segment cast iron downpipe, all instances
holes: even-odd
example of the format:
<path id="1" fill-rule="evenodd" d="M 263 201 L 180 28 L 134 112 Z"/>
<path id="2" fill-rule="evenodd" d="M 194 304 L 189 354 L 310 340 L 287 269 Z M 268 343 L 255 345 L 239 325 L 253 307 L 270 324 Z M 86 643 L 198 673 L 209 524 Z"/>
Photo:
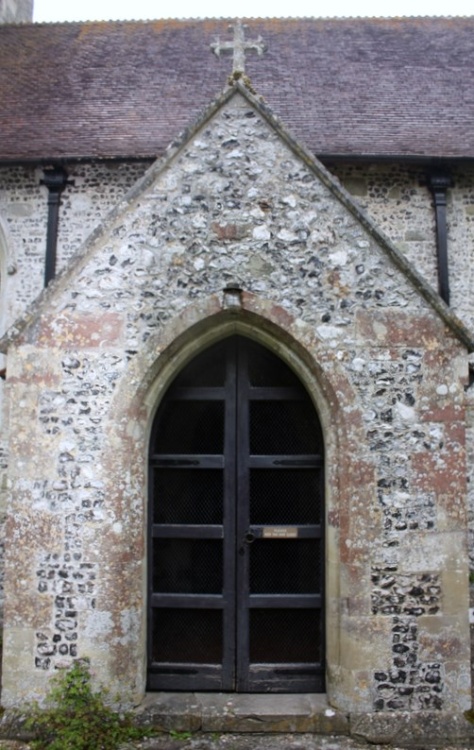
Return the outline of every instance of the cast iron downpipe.
<path id="1" fill-rule="evenodd" d="M 440 296 L 449 306 L 450 300 L 448 256 L 447 227 L 446 216 L 447 189 L 452 186 L 452 179 L 447 173 L 432 173 L 428 178 L 428 184 L 433 195 L 436 221 L 437 247 L 438 277 L 438 284 Z"/>
<path id="2" fill-rule="evenodd" d="M 48 215 L 45 266 L 44 284 L 45 288 L 55 276 L 56 272 L 57 239 L 58 234 L 59 212 L 61 194 L 67 185 L 73 183 L 69 181 L 66 171 L 61 167 L 52 167 L 44 170 L 44 175 L 39 184 L 46 186 L 48 190 Z"/>

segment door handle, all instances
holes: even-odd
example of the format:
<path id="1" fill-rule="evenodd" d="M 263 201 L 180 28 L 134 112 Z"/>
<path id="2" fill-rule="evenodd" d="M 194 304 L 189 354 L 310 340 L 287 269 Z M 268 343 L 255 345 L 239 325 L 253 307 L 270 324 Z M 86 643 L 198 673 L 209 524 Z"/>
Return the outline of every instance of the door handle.
<path id="1" fill-rule="evenodd" d="M 249 530 L 249 532 L 248 530 L 244 536 L 243 535 L 241 546 L 240 546 L 238 551 L 240 555 L 244 555 L 246 547 L 252 543 L 255 539 L 256 537 L 254 533 Z"/>

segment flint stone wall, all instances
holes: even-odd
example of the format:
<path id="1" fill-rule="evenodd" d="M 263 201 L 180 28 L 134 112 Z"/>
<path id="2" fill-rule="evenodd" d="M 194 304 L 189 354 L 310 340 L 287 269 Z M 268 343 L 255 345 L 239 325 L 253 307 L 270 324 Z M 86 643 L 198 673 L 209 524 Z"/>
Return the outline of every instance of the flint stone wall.
<path id="1" fill-rule="evenodd" d="M 40 184 L 44 172 L 40 169 L 17 166 L 0 168 L 0 220 L 5 229 L 5 240 L 14 254 L 16 269 L 13 279 L 9 279 L 10 286 L 4 318 L 0 321 L 2 333 L 20 317 L 41 292 L 44 284 L 44 270 L 48 209 L 48 189 Z M 69 182 L 62 194 L 58 232 L 57 267 L 58 272 L 64 268 L 87 237 L 132 186 L 145 170 L 145 165 L 138 163 L 126 163 L 78 164 L 67 166 Z"/>
<path id="2" fill-rule="evenodd" d="M 5 167 L 0 169 L 0 335 L 4 333 L 25 311 L 41 292 L 44 282 L 44 267 L 48 210 L 47 206 L 48 190 L 40 184 L 43 174 L 43 170 L 27 167 Z M 70 182 L 62 194 L 57 249 L 57 272 L 65 267 L 85 239 L 144 172 L 145 166 L 141 163 L 125 164 L 110 164 L 78 164 L 68 167 Z M 4 413 L 5 406 L 3 397 L 4 383 L 0 380 L 0 621 L 3 620 L 4 578 L 3 555 L 3 530 L 7 497 L 6 476 L 8 464 L 8 415 Z M 4 357 L 0 354 L 0 369 L 7 364 Z"/>
<path id="3" fill-rule="evenodd" d="M 145 649 L 145 555 L 147 434 L 157 404 L 178 367 L 212 340 L 235 331 L 254 336 L 283 356 L 296 370 L 315 400 L 324 429 L 327 453 L 327 577 L 328 697 L 344 711 L 463 710 L 470 705 L 466 523 L 465 409 L 466 355 L 463 345 L 397 267 L 377 239 L 333 193 L 306 161 L 295 154 L 243 95 L 237 94 L 213 114 L 183 147 L 175 147 L 163 164 L 155 165 L 85 246 L 81 260 L 57 281 L 9 351 L 10 450 L 3 704 L 9 706 L 43 695 L 49 675 L 78 656 L 90 658 L 97 678 L 132 703 L 143 696 Z M 231 283 L 243 289 L 237 306 L 223 290 Z"/>
<path id="4" fill-rule="evenodd" d="M 408 258 L 433 288 L 437 288 L 435 217 L 431 194 L 426 183 L 426 171 L 420 168 L 396 164 L 380 165 L 374 164 L 352 165 L 330 164 L 329 168 L 373 220 Z M 15 255 L 16 272 L 15 283 L 8 296 L 8 308 L 2 331 L 12 324 L 37 297 L 43 286 L 47 217 L 47 189 L 40 185 L 43 170 L 24 167 L 2 167 L 0 171 L 0 218 L 7 230 L 10 249 Z M 130 163 L 72 164 L 67 167 L 70 183 L 62 193 L 58 240 L 58 271 L 63 269 L 91 232 L 151 165 L 147 162 Z M 453 185 L 447 192 L 448 245 L 450 273 L 451 307 L 466 324 L 474 329 L 474 312 L 471 301 L 474 297 L 474 281 L 471 259 L 472 245 L 474 241 L 474 167 L 453 168 Z"/>
<path id="5" fill-rule="evenodd" d="M 427 184 L 428 170 L 414 166 L 397 164 L 331 165 L 331 169 L 376 223 L 408 258 L 434 289 L 438 289 L 435 215 L 432 196 Z M 449 263 L 450 305 L 456 313 L 470 328 L 474 330 L 474 309 L 472 303 L 474 288 L 472 253 L 474 238 L 474 167 L 467 165 L 451 168 L 452 187 L 447 190 L 447 222 Z"/>
<path id="6" fill-rule="evenodd" d="M 398 164 L 377 165 L 331 164 L 330 169 L 375 222 L 408 258 L 433 288 L 437 288 L 435 220 L 431 194 L 427 186 L 426 171 L 418 167 Z M 43 170 L 24 167 L 2 167 L 0 171 L 0 229 L 3 224 L 5 232 L 0 234 L 0 244 L 3 255 L 0 315 L 0 331 L 5 331 L 37 297 L 43 286 L 47 217 L 47 189 L 40 185 Z M 73 164 L 68 166 L 69 183 L 62 195 L 58 239 L 58 271 L 65 268 L 86 238 L 150 165 L 146 162 L 131 163 Z M 452 309 L 470 328 L 474 330 L 474 282 L 471 259 L 474 230 L 474 169 L 464 166 L 453 169 L 453 184 L 447 194 L 448 242 Z M 5 482 L 8 454 L 5 419 L 1 419 L 3 426 L 0 442 L 0 513 L 3 518 L 5 511 Z M 470 538 L 469 545 L 472 569 L 474 569 L 474 482 L 471 478 L 469 486 Z M 474 470 L 474 442 L 471 425 L 473 419 L 468 419 L 469 473 Z M 0 611 L 3 598 L 3 569 L 0 565 Z M 3 384 L 0 380 L 0 411 L 1 407 Z"/>

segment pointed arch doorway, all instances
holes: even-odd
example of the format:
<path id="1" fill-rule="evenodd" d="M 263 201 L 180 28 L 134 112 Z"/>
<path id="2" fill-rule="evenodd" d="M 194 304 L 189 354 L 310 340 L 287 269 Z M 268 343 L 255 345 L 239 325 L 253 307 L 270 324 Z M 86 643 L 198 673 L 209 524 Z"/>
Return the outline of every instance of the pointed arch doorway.
<path id="1" fill-rule="evenodd" d="M 157 411 L 151 434 L 149 460 L 150 507 L 149 512 L 148 688 L 152 690 L 209 690 L 251 692 L 320 692 L 324 690 L 323 584 L 324 580 L 323 440 L 319 419 L 307 392 L 293 371 L 268 349 L 247 338 L 232 335 L 196 356 L 175 379 Z"/>

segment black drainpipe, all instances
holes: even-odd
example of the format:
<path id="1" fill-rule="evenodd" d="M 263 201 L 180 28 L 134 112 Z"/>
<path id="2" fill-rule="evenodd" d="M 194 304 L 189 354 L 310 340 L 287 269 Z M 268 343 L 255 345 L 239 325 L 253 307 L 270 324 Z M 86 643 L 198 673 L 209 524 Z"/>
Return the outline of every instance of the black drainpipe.
<path id="1" fill-rule="evenodd" d="M 48 215 L 45 266 L 44 284 L 45 288 L 55 276 L 56 272 L 57 237 L 58 235 L 59 211 L 61 194 L 68 184 L 73 184 L 68 178 L 66 171 L 60 167 L 52 167 L 44 170 L 44 175 L 39 184 L 46 186 L 48 190 Z"/>
<path id="2" fill-rule="evenodd" d="M 443 172 L 434 173 L 428 175 L 428 185 L 433 195 L 436 221 L 437 249 L 438 273 L 438 283 L 440 296 L 449 306 L 450 300 L 448 256 L 447 225 L 446 218 L 447 189 L 452 186 L 452 181 L 451 176 Z"/>

